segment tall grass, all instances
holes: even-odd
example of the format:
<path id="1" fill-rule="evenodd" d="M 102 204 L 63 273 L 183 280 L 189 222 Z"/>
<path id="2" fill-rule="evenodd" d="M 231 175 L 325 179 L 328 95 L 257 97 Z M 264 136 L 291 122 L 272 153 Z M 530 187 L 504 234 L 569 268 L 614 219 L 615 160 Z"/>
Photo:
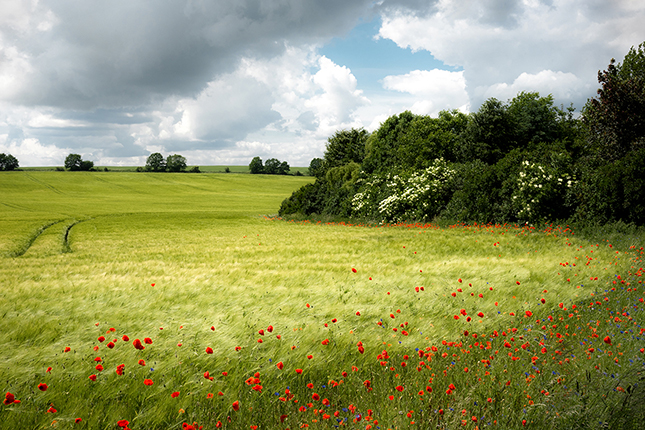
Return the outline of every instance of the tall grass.
<path id="1" fill-rule="evenodd" d="M 0 428 L 118 428 L 118 420 L 128 420 L 130 429 L 177 428 L 196 422 L 205 428 L 395 428 L 600 428 L 637 428 L 643 417 L 642 250 L 635 242 L 613 243 L 579 239 L 565 226 L 528 227 L 451 225 L 354 226 L 304 221 L 290 222 L 259 215 L 275 212 L 281 199 L 308 179 L 265 176 L 19 172 L 0 178 L 5 204 L 0 211 L 2 250 L 0 302 L 0 386 L 22 402 L 0 407 Z M 60 219 L 59 223 L 44 230 L 21 256 L 11 253 L 37 226 Z M 143 350 L 134 349 L 133 340 L 151 338 Z M 125 364 L 122 376 L 115 373 L 119 364 Z"/>

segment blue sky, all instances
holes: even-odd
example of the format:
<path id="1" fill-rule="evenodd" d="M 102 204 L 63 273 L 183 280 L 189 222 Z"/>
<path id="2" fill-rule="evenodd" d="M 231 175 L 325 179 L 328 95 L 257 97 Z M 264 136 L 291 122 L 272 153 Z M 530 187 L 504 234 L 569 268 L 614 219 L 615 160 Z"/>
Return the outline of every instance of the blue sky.
<path id="1" fill-rule="evenodd" d="M 645 5 L 631 0 L 409 0 L 169 0 L 162 2 L 133 2 L 129 0 L 102 2 L 7 0 L 0 3 L 0 151 L 17 156 L 22 166 L 61 166 L 67 154 L 76 152 L 97 165 L 143 165 L 150 153 L 183 154 L 191 165 L 247 165 L 253 157 L 285 159 L 291 166 L 307 166 L 312 158 L 323 155 L 327 138 L 337 130 L 362 127 L 371 132 L 390 116 L 410 109 L 414 114 L 435 116 L 444 108 L 473 112 L 491 96 L 506 101 L 521 91 L 537 91 L 542 95 L 552 94 L 556 103 L 580 108 L 598 89 L 597 71 L 606 67 L 612 57 L 621 60 L 630 48 L 645 41 Z"/>

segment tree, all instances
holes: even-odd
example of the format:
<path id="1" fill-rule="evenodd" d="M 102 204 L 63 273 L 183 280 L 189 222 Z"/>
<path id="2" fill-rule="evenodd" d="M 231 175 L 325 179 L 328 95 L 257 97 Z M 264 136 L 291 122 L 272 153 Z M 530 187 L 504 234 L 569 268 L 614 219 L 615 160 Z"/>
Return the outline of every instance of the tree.
<path id="1" fill-rule="evenodd" d="M 278 174 L 282 175 L 286 175 L 289 173 L 290 169 L 290 168 L 289 164 L 285 161 L 281 162 L 279 167 L 278 170 Z"/>
<path id="2" fill-rule="evenodd" d="M 173 172 L 180 172 L 186 170 L 187 164 L 186 158 L 177 154 L 169 155 L 166 160 L 166 167 L 168 171 Z"/>
<path id="3" fill-rule="evenodd" d="M 278 159 L 274 158 L 269 158 L 271 159 L 267 159 L 264 165 L 264 173 L 267 174 L 278 174 L 279 172 L 280 166 L 280 162 Z"/>
<path id="4" fill-rule="evenodd" d="M 607 70 L 598 72 L 598 80 L 602 87 L 598 91 L 598 98 L 593 98 L 588 101 L 582 112 L 583 122 L 587 129 L 589 142 L 599 157 L 609 161 L 617 160 L 623 157 L 629 152 L 645 145 L 645 41 L 639 45 L 638 49 L 632 47 L 626 56 L 622 64 L 615 65 L 615 60 L 611 59 Z"/>
<path id="5" fill-rule="evenodd" d="M 254 157 L 249 165 L 249 169 L 251 174 L 260 174 L 264 172 L 264 169 L 262 161 L 260 157 L 256 156 L 257 157 Z"/>
<path id="6" fill-rule="evenodd" d="M 83 171 L 89 171 L 93 169 L 94 165 L 95 164 L 91 161 L 87 160 L 83 160 L 81 161 L 80 170 Z"/>
<path id="7" fill-rule="evenodd" d="M 365 156 L 365 144 L 369 134 L 364 128 L 359 129 L 343 130 L 335 132 L 335 134 L 328 139 L 324 156 L 325 165 L 326 169 L 337 167 L 353 162 L 361 164 Z"/>
<path id="8" fill-rule="evenodd" d="M 65 161 L 65 165 L 64 163 L 66 169 L 72 171 L 79 171 L 81 170 L 82 160 L 83 162 L 81 155 L 77 154 L 70 154 L 66 157 Z"/>
<path id="9" fill-rule="evenodd" d="M 9 154 L 0 153 L 0 171 L 9 171 L 14 170 L 19 167 L 19 163 L 17 159 L 13 156 Z"/>
<path id="10" fill-rule="evenodd" d="M 151 153 L 147 159 L 145 169 L 148 171 L 161 172 L 166 170 L 166 161 L 161 153 Z"/>
<path id="11" fill-rule="evenodd" d="M 308 174 L 311 176 L 314 176 L 318 178 L 323 177 L 325 172 L 324 165 L 324 160 L 320 158 L 315 158 L 311 160 L 308 170 Z"/>

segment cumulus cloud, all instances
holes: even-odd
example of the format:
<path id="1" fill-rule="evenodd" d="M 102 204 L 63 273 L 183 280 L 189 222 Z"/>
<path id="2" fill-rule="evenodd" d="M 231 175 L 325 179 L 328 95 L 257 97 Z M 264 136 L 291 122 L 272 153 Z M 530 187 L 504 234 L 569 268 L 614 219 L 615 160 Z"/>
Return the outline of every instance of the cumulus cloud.
<path id="1" fill-rule="evenodd" d="M 416 70 L 404 75 L 393 75 L 383 78 L 383 88 L 408 93 L 414 96 L 414 101 L 411 108 L 412 113 L 436 116 L 441 110 L 458 109 L 468 113 L 469 99 L 466 89 L 466 83 L 463 71 L 455 72 L 435 69 L 433 70 Z"/>
<path id="2" fill-rule="evenodd" d="M 441 0 L 432 3 L 421 13 L 418 8 L 397 7 L 382 15 L 383 23 L 379 32 L 380 37 L 390 39 L 403 48 L 428 51 L 436 58 L 451 66 L 463 67 L 469 94 L 475 108 L 496 88 L 520 87 L 522 83 L 534 85 L 526 90 L 549 92 L 553 85 L 552 79 L 542 79 L 550 71 L 552 77 L 561 83 L 555 85 L 560 88 L 568 82 L 576 81 L 575 90 L 569 93 L 570 100 L 580 107 L 587 98 L 594 95 L 585 85 L 580 85 L 577 81 L 594 84 L 597 71 L 605 66 L 611 57 L 626 53 L 630 46 L 642 42 L 642 23 L 645 19 L 645 10 L 634 2 L 619 0 L 609 4 L 597 0 L 583 2 L 575 0 L 545 1 L 533 0 L 511 1 L 499 0 L 471 1 Z M 530 82 L 530 75 L 538 78 Z"/>

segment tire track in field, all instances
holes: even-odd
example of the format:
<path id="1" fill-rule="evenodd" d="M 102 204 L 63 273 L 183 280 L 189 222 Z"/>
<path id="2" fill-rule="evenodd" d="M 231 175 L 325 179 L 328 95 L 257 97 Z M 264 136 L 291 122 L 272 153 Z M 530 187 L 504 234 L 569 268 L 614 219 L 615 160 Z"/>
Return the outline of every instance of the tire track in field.
<path id="1" fill-rule="evenodd" d="M 59 194 L 64 194 L 64 193 L 53 186 L 47 183 L 35 178 L 28 173 L 24 172 L 26 177 L 35 182 L 41 185 L 50 189 L 56 193 Z"/>
<path id="2" fill-rule="evenodd" d="M 43 225 L 37 229 L 30 235 L 22 246 L 14 251 L 9 253 L 9 257 L 19 257 L 25 254 L 41 234 L 42 234 L 49 228 L 64 221 L 64 220 L 56 220 Z"/>
<path id="3" fill-rule="evenodd" d="M 73 251 L 69 242 L 69 235 L 73 227 L 82 222 L 89 221 L 95 218 L 86 218 L 88 219 L 76 220 L 66 226 L 62 241 L 61 253 L 69 253 L 73 252 Z"/>

